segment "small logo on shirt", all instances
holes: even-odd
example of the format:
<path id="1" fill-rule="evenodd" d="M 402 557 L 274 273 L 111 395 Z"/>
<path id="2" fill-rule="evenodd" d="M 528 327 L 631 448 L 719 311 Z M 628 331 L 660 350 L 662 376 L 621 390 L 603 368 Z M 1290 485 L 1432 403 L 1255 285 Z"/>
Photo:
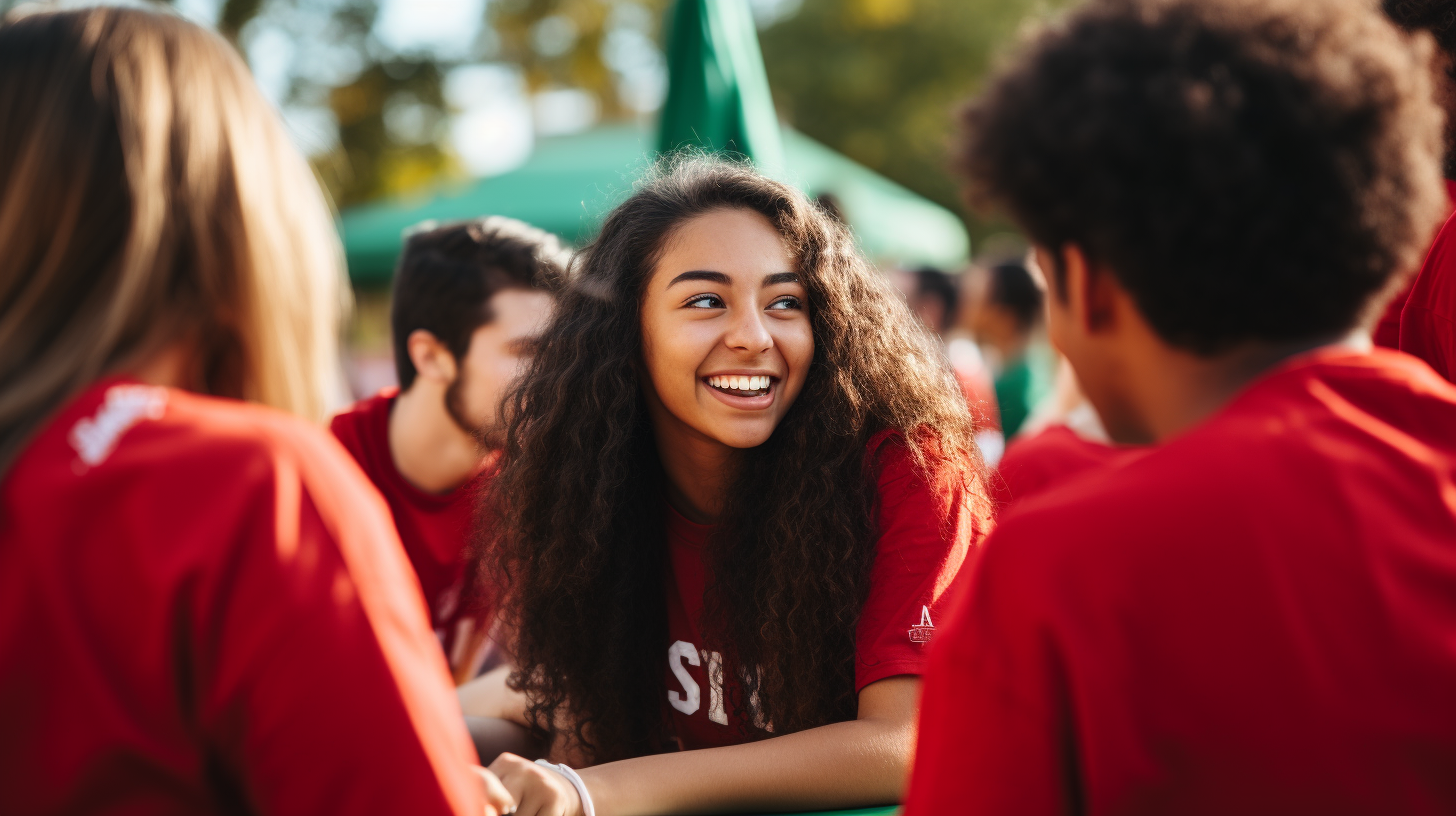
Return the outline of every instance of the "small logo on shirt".
<path id="1" fill-rule="evenodd" d="M 917 643 L 926 643 L 930 641 L 934 631 L 934 626 L 927 606 L 922 606 L 922 615 L 919 625 L 910 628 L 908 631 L 909 641 Z"/>
<path id="2" fill-rule="evenodd" d="M 118 385 L 107 389 L 105 401 L 94 417 L 80 419 L 69 433 L 68 440 L 86 466 L 95 467 L 105 460 L 114 449 L 120 436 L 144 418 L 160 419 L 165 409 L 167 394 L 165 388 L 137 385 Z"/>

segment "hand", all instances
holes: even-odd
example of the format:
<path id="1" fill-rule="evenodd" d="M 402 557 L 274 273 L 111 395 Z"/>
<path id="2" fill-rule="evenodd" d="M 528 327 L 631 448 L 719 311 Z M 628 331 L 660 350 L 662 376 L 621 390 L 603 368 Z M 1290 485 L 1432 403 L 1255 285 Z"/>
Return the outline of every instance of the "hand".
<path id="1" fill-rule="evenodd" d="M 496 816 L 514 813 L 516 809 L 516 802 L 498 777 L 487 769 L 476 766 L 471 766 L 483 785 L 484 796 L 487 806 L 486 816 Z"/>
<path id="2" fill-rule="evenodd" d="M 515 754 L 503 753 L 490 766 L 489 770 L 496 775 L 516 804 L 515 816 L 583 816 L 583 807 L 580 797 L 571 782 L 554 770 L 540 766 Z"/>

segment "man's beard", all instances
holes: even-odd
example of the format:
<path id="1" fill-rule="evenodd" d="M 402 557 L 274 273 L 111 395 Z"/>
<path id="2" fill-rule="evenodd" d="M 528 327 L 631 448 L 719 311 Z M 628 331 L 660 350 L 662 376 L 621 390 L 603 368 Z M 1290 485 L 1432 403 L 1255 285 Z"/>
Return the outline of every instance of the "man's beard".
<path id="1" fill-rule="evenodd" d="M 466 377 L 463 367 L 453 382 L 448 386 L 444 396 L 444 404 L 448 414 L 457 426 L 474 440 L 483 449 L 494 449 L 500 447 L 504 434 L 502 428 L 480 425 L 471 421 L 464 409 L 461 394 Z"/>

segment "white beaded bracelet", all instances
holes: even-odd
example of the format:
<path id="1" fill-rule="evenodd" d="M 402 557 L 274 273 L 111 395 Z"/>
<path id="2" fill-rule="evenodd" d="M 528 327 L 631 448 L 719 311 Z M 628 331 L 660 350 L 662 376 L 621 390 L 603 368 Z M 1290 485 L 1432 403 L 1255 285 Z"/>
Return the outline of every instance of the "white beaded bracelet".
<path id="1" fill-rule="evenodd" d="M 543 759 L 538 759 L 535 764 L 551 769 L 566 778 L 576 790 L 581 801 L 584 816 L 595 816 L 594 805 L 590 795 L 584 782 L 575 770 L 565 764 L 556 764 Z"/>

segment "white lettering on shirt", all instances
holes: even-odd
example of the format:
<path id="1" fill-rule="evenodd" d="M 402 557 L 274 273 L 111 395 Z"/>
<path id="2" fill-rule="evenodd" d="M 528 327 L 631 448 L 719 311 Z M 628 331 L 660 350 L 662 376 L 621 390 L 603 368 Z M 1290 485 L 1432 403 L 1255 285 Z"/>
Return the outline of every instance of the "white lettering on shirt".
<path id="1" fill-rule="evenodd" d="M 707 663 L 710 686 L 710 704 L 708 716 L 710 720 L 722 725 L 728 725 L 724 699 L 722 657 L 721 653 L 714 651 L 701 650 L 701 654 Z"/>
<path id="2" fill-rule="evenodd" d="M 165 388 L 139 385 L 116 385 L 107 390 L 104 403 L 93 418 L 81 418 L 71 430 L 68 440 L 86 466 L 95 467 L 105 460 L 114 449 L 121 435 L 144 418 L 160 419 L 164 413 L 167 396 Z"/>
<path id="3" fill-rule="evenodd" d="M 668 651 L 669 666 L 686 692 L 685 696 L 673 689 L 667 692 L 670 704 L 678 711 L 686 715 L 691 715 L 699 709 L 701 700 L 700 687 L 683 666 L 684 659 L 689 665 L 700 666 L 698 651 L 693 644 L 678 640 L 671 645 Z"/>
<path id="4" fill-rule="evenodd" d="M 908 632 L 909 640 L 916 643 L 925 643 L 930 641 L 934 633 L 934 626 L 932 622 L 928 606 L 922 606 L 922 615 L 919 625 L 911 627 Z"/>

